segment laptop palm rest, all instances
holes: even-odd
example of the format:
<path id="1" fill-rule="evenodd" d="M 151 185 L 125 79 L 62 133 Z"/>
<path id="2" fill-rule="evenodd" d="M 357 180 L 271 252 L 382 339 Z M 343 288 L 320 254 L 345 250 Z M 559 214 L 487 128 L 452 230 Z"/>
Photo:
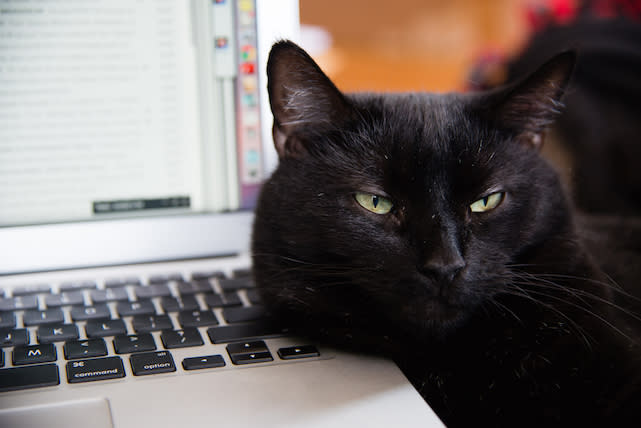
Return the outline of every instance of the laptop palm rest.
<path id="1" fill-rule="evenodd" d="M 0 426 L 9 427 L 39 427 L 62 428 L 88 426 L 95 428 L 113 428 L 109 403 L 107 399 L 89 399 L 91 400 L 70 401 L 37 406 L 32 406 L 0 410 Z"/>

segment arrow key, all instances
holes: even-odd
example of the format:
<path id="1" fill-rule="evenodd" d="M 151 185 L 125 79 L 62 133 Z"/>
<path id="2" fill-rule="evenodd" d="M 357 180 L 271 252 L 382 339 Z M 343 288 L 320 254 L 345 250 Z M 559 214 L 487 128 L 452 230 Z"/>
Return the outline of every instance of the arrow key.
<path id="1" fill-rule="evenodd" d="M 253 341 L 251 342 L 246 342 L 232 343 L 227 345 L 226 349 L 231 359 L 233 364 L 238 365 L 272 361 L 274 360 L 264 341 Z"/>
<path id="2" fill-rule="evenodd" d="M 198 357 L 186 358 L 182 360 L 182 365 L 185 370 L 193 370 L 209 368 L 214 368 L 221 367 L 225 366 L 225 361 L 221 355 L 215 354 L 217 355 L 210 355 Z"/>
<path id="3" fill-rule="evenodd" d="M 318 357 L 320 354 L 316 347 L 312 345 L 305 345 L 299 346 L 285 347 L 278 349 L 278 354 L 281 359 L 285 360 L 303 358 L 314 357 Z"/>

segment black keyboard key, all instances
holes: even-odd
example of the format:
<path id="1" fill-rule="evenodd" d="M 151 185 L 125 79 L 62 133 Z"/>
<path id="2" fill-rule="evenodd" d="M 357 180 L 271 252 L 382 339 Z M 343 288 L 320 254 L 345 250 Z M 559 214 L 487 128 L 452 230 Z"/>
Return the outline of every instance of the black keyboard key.
<path id="1" fill-rule="evenodd" d="M 252 270 L 249 268 L 237 268 L 232 271 L 232 278 L 251 277 L 252 275 Z"/>
<path id="2" fill-rule="evenodd" d="M 59 294 L 53 294 L 45 296 L 45 303 L 48 308 L 52 308 L 66 306 L 80 306 L 84 305 L 84 296 L 82 291 L 70 291 Z"/>
<path id="3" fill-rule="evenodd" d="M 318 357 L 320 354 L 316 347 L 312 345 L 305 345 L 301 346 L 296 346 L 280 348 L 278 351 L 279 358 L 286 360 L 291 359 L 305 358 L 312 357 Z"/>
<path id="4" fill-rule="evenodd" d="M 108 288 L 106 289 L 101 289 L 91 290 L 90 295 L 91 299 L 94 304 L 103 303 L 114 301 L 123 301 L 128 300 L 129 297 L 126 288 Z"/>
<path id="5" fill-rule="evenodd" d="M 94 381 L 110 379 L 121 378 L 125 377 L 124 366 L 121 357 L 113 357 L 99 358 L 71 361 L 66 364 L 67 378 L 68 383 L 77 383 Z"/>
<path id="6" fill-rule="evenodd" d="M 172 273 L 165 276 L 171 281 L 178 282 L 185 282 L 185 280 L 181 273 Z"/>
<path id="7" fill-rule="evenodd" d="M 242 302 L 239 296 L 236 292 L 227 292 L 222 295 L 216 294 L 205 294 L 205 303 L 211 308 L 219 307 L 242 306 Z"/>
<path id="8" fill-rule="evenodd" d="M 246 323 L 208 328 L 207 332 L 211 342 L 215 344 L 242 341 L 250 341 L 258 339 L 283 336 L 286 331 L 269 323 L 263 322 L 259 323 Z"/>
<path id="9" fill-rule="evenodd" d="M 179 273 L 172 273 L 164 275 L 163 274 L 151 275 L 148 279 L 149 284 L 165 284 L 170 281 L 179 282 L 184 282 L 183 276 Z"/>
<path id="10" fill-rule="evenodd" d="M 178 318 L 180 325 L 184 328 L 189 327 L 210 326 L 214 325 L 218 325 L 218 321 L 215 315 L 212 311 L 203 311 L 198 310 L 194 311 L 183 311 L 179 313 Z"/>
<path id="11" fill-rule="evenodd" d="M 140 279 L 136 277 L 131 277 L 127 278 L 117 278 L 107 279 L 104 284 L 105 288 L 120 288 L 125 287 L 129 285 L 140 285 L 141 283 Z"/>
<path id="12" fill-rule="evenodd" d="M 199 346 L 205 345 L 197 328 L 185 328 L 185 329 L 176 331 L 170 330 L 161 332 L 161 339 L 164 347 L 168 349 L 188 347 Z"/>
<path id="13" fill-rule="evenodd" d="M 12 294 L 15 297 L 20 296 L 24 296 L 38 294 L 51 293 L 51 286 L 47 284 L 35 284 L 33 285 L 29 285 L 25 286 L 17 287 L 13 289 Z"/>
<path id="14" fill-rule="evenodd" d="M 149 333 L 142 333 L 144 334 L 132 335 L 128 335 L 116 336 L 113 341 L 114 348 L 116 353 L 121 354 L 139 352 L 152 351 L 156 350 L 156 345 L 152 335 Z"/>
<path id="15" fill-rule="evenodd" d="M 10 312 L 0 312 L 0 329 L 14 328 L 16 325 L 16 318 L 14 314 Z"/>
<path id="16" fill-rule="evenodd" d="M 167 276 L 163 275 L 151 275 L 148 279 L 148 284 L 165 284 L 169 282 L 169 280 Z"/>
<path id="17" fill-rule="evenodd" d="M 39 311 L 37 310 L 29 310 L 24 312 L 23 317 L 23 322 L 25 326 L 33 326 L 55 324 L 62 324 L 64 321 L 64 315 L 61 309 L 56 308 Z"/>
<path id="18" fill-rule="evenodd" d="M 107 348 L 104 339 L 89 339 L 87 340 L 79 340 L 69 341 L 65 343 L 63 348 L 64 350 L 65 359 L 70 360 L 88 358 L 106 356 L 107 354 Z"/>
<path id="19" fill-rule="evenodd" d="M 0 329 L 0 347 L 8 347 L 26 345 L 29 341 L 29 335 L 27 329 Z"/>
<path id="20" fill-rule="evenodd" d="M 74 324 L 63 324 L 61 325 L 54 325 L 40 326 L 37 331 L 37 339 L 39 343 L 43 344 L 77 339 L 79 336 L 78 327 Z"/>
<path id="21" fill-rule="evenodd" d="M 194 370 L 210 368 L 225 367 L 225 361 L 221 355 L 215 354 L 217 355 L 210 355 L 198 357 L 186 358 L 182 360 L 182 365 L 185 370 Z"/>
<path id="22" fill-rule="evenodd" d="M 226 350 L 230 355 L 232 354 L 253 353 L 258 352 L 269 351 L 264 341 L 259 340 L 257 341 L 251 341 L 235 343 L 232 343 L 226 346 Z"/>
<path id="23" fill-rule="evenodd" d="M 137 333 L 142 333 L 156 331 L 166 330 L 174 328 L 171 321 L 170 317 L 167 315 L 138 315 L 133 318 L 132 324 L 134 329 Z"/>
<path id="24" fill-rule="evenodd" d="M 167 284 L 158 284 L 154 283 L 147 286 L 141 286 L 134 289 L 135 294 L 138 300 L 150 299 L 156 297 L 163 297 L 170 296 L 171 292 Z"/>
<path id="25" fill-rule="evenodd" d="M 223 299 L 225 302 L 225 307 L 234 306 L 242 306 L 242 301 L 240 297 L 236 291 L 232 291 L 230 292 L 224 292 L 223 295 Z"/>
<path id="26" fill-rule="evenodd" d="M 218 294 L 206 294 L 205 297 L 205 304 L 210 308 L 223 307 L 224 303 L 222 296 Z"/>
<path id="27" fill-rule="evenodd" d="M 163 297 L 161 300 L 161 305 L 164 311 L 168 312 L 191 311 L 199 309 L 199 305 L 196 299 L 193 295 L 186 295 L 179 297 Z"/>
<path id="28" fill-rule="evenodd" d="M 14 365 L 21 365 L 42 363 L 55 361 L 57 358 L 56 349 L 53 344 L 39 344 L 41 345 L 19 346 L 14 347 L 12 360 Z"/>
<path id="29" fill-rule="evenodd" d="M 130 301 L 124 302 L 122 301 L 117 303 L 117 307 L 116 307 L 118 314 L 122 317 L 126 316 L 145 315 L 152 315 L 156 313 L 156 311 L 153 302 L 149 300 L 139 300 L 141 301 L 131 302 Z"/>
<path id="30" fill-rule="evenodd" d="M 224 278 L 225 274 L 221 271 L 215 270 L 217 271 L 203 271 L 193 272 L 191 275 L 191 279 L 195 281 L 199 281 L 206 280 L 214 278 Z"/>
<path id="31" fill-rule="evenodd" d="M 227 323 L 236 323 L 254 321 L 265 318 L 267 314 L 263 306 L 255 305 L 257 306 L 245 307 L 232 307 L 223 309 L 223 316 Z"/>
<path id="32" fill-rule="evenodd" d="M 177 371 L 171 354 L 167 351 L 160 351 L 158 352 L 152 352 L 136 354 L 130 356 L 130 363 L 132 368 L 133 374 L 137 376 L 154 374 L 172 372 Z"/>
<path id="33" fill-rule="evenodd" d="M 219 279 L 218 282 L 220 286 L 223 291 L 229 291 L 243 289 L 252 288 L 256 287 L 251 277 L 239 277 L 241 278 L 223 279 Z"/>
<path id="34" fill-rule="evenodd" d="M 20 296 L 9 298 L 0 299 L 0 311 L 8 311 L 21 310 L 38 309 L 38 300 L 36 295 L 28 295 L 26 296 Z"/>
<path id="35" fill-rule="evenodd" d="M 73 281 L 67 281 L 62 283 L 59 288 L 60 292 L 67 292 L 78 291 L 88 289 L 93 289 L 97 288 L 96 282 L 92 280 L 77 280 Z"/>
<path id="36" fill-rule="evenodd" d="M 109 308 L 106 304 L 98 304 L 100 305 L 88 306 L 75 306 L 70 309 L 71 317 L 73 321 L 103 320 L 111 319 L 111 314 Z"/>
<path id="37" fill-rule="evenodd" d="M 177 287 L 178 293 L 183 296 L 201 293 L 210 293 L 214 291 L 211 285 L 208 281 L 194 281 L 187 283 L 179 283 Z"/>
<path id="38" fill-rule="evenodd" d="M 248 354 L 241 354 L 230 356 L 233 364 L 239 365 L 255 363 L 269 362 L 273 361 L 273 357 L 269 351 L 263 351 L 265 352 L 260 352 Z"/>
<path id="39" fill-rule="evenodd" d="M 124 335 L 127 332 L 125 322 L 121 319 L 112 319 L 114 320 L 91 321 L 87 321 L 85 327 L 85 331 L 88 338 L 98 338 L 110 336 Z"/>
<path id="40" fill-rule="evenodd" d="M 233 343 L 226 346 L 226 349 L 231 359 L 233 364 L 239 365 L 263 362 L 273 361 L 273 358 L 267 347 L 263 341 L 252 341 L 254 342 Z"/>
<path id="41" fill-rule="evenodd" d="M 60 383 L 59 378 L 58 366 L 55 364 L 45 364 L 23 367 L 0 369 L 0 392 L 34 388 L 57 385 Z"/>

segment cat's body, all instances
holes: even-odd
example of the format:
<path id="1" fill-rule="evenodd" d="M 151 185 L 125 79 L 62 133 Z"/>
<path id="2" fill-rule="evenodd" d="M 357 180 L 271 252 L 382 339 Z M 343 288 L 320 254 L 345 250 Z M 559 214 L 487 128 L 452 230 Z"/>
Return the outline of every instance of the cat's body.
<path id="1" fill-rule="evenodd" d="M 563 54 L 522 83 L 487 93 L 460 95 L 342 95 L 302 50 L 284 41 L 273 48 L 268 68 L 270 96 L 275 119 L 274 138 L 280 157 L 279 167 L 263 187 L 256 214 L 253 242 L 254 273 L 266 304 L 291 326 L 316 339 L 362 351 L 376 351 L 391 356 L 448 426 L 604 426 L 638 426 L 641 420 L 641 357 L 638 314 L 639 277 L 602 270 L 617 254 L 604 245 L 605 230 L 619 227 L 615 221 L 585 219 L 575 215 L 554 169 L 538 154 L 543 132 L 558 112 L 560 99 L 572 66 L 572 56 Z M 634 236 L 625 246 L 633 261 L 640 259 Z M 593 248 L 606 248 L 602 255 Z"/>

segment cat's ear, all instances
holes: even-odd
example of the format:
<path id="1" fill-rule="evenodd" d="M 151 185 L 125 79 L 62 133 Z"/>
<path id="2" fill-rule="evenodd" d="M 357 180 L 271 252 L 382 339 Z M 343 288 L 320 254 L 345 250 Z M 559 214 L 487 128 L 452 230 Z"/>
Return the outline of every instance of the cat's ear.
<path id="1" fill-rule="evenodd" d="M 351 109 L 347 100 L 309 55 L 297 45 L 289 41 L 280 41 L 272 47 L 267 63 L 268 90 L 271 109 L 274 117 L 273 134 L 276 150 L 281 158 L 290 156 L 297 157 L 306 151 L 304 145 L 297 136 L 306 129 L 320 130 L 334 126 L 350 117 Z"/>
<path id="2" fill-rule="evenodd" d="M 576 52 L 568 51 L 557 55 L 551 59 L 524 80 L 500 89 L 489 94 L 485 100 L 484 105 L 488 107 L 490 115 L 497 126 L 514 134 L 517 140 L 538 150 L 542 146 L 544 132 L 562 112 L 563 106 L 561 99 L 566 89 L 576 61 Z"/>

